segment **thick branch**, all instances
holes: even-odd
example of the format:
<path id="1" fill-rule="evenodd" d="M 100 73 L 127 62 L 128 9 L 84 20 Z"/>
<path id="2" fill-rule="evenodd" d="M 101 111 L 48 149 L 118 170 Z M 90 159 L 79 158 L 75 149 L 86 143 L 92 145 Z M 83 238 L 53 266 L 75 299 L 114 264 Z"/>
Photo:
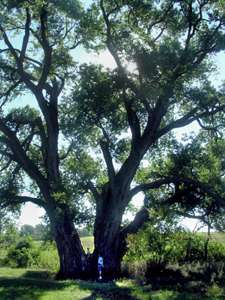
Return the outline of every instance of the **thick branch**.
<path id="1" fill-rule="evenodd" d="M 39 134 L 41 141 L 41 147 L 42 157 L 45 165 L 47 168 L 47 161 L 46 163 L 47 155 L 47 138 L 45 130 L 41 117 L 38 117 L 35 121 L 36 124 L 39 130 Z"/>
<path id="2" fill-rule="evenodd" d="M 207 126 L 203 125 L 200 119 L 197 119 L 197 121 L 200 127 L 205 130 L 208 131 L 217 131 L 218 127 L 219 126 Z"/>
<path id="3" fill-rule="evenodd" d="M 7 137 L 6 142 L 13 154 L 13 156 L 16 161 L 27 173 L 30 177 L 36 181 L 41 189 L 45 188 L 46 181 L 42 174 L 40 172 L 37 167 L 34 163 L 27 155 L 25 151 L 19 141 L 15 133 L 10 130 L 6 125 L 2 119 L 0 119 L 0 129 L 4 134 Z"/>
<path id="4" fill-rule="evenodd" d="M 1 103 L 0 108 L 1 110 L 2 108 L 6 103 L 12 92 L 13 91 L 21 84 L 21 81 L 19 80 L 17 81 L 11 86 L 10 86 L 8 90 L 3 93 L 0 93 L 0 98 L 5 98 L 3 102 Z"/>
<path id="5" fill-rule="evenodd" d="M 121 230 L 121 234 L 124 238 L 125 237 L 129 234 L 132 234 L 137 233 L 137 232 L 144 224 L 149 218 L 149 213 L 148 211 L 144 206 L 136 215 L 133 221 Z"/>
<path id="6" fill-rule="evenodd" d="M 29 11 L 28 7 L 27 9 L 26 7 L 26 15 L 27 15 L 25 27 L 25 34 L 23 40 L 22 47 L 19 59 L 20 63 L 23 64 L 23 63 L 25 56 L 28 43 L 29 39 L 30 28 L 31 18 Z"/>
<path id="7" fill-rule="evenodd" d="M 132 141 L 137 144 L 141 136 L 141 132 L 140 123 L 137 115 L 135 110 L 132 107 L 132 106 L 131 102 L 127 99 L 126 100 L 125 91 L 124 94 L 124 102 L 127 113 L 127 117 L 130 129 L 131 129 L 132 137 Z"/>
<path id="8" fill-rule="evenodd" d="M 0 25 L 0 30 L 2 33 L 3 39 L 5 43 L 9 49 L 14 58 L 15 58 L 16 62 L 18 62 L 18 56 L 15 50 L 8 37 L 8 36 L 5 31 L 1 24 Z"/>
<path id="9" fill-rule="evenodd" d="M 113 183 L 115 176 L 115 171 L 112 158 L 110 151 L 110 146 L 111 142 L 109 136 L 107 132 L 101 123 L 100 121 L 99 123 L 99 127 L 101 128 L 104 138 L 105 139 L 100 140 L 100 145 L 104 158 L 107 168 L 107 170 L 110 182 Z"/>
<path id="10" fill-rule="evenodd" d="M 182 212 L 177 210 L 173 212 L 178 215 L 186 218 L 190 218 L 198 220 L 204 223 L 209 226 L 210 226 L 210 224 L 207 219 L 208 219 L 208 218 L 207 214 L 201 215 L 194 215 L 186 212 Z"/>
<path id="11" fill-rule="evenodd" d="M 15 196 L 15 201 L 19 203 L 22 203 L 31 202 L 41 207 L 45 207 L 46 205 L 46 203 L 42 200 L 41 199 L 28 196 Z"/>
<path id="12" fill-rule="evenodd" d="M 32 76 L 23 70 L 23 65 L 20 60 L 16 50 L 11 43 L 6 33 L 0 23 L 0 31 L 2 32 L 4 41 L 15 60 L 17 67 L 17 69 L 11 69 L 13 70 L 19 74 L 21 78 L 21 82 L 22 80 L 27 86 L 35 95 L 37 94 L 37 90 L 35 85 L 31 80 L 35 79 Z M 24 50 L 26 50 L 26 38 L 25 41 Z M 22 52 L 21 53 L 22 55 Z"/>
<path id="13" fill-rule="evenodd" d="M 8 169 L 8 167 L 12 164 L 10 163 L 14 162 L 12 158 L 9 158 L 9 159 L 5 165 L 0 169 L 0 173 L 7 169 Z"/>
<path id="14" fill-rule="evenodd" d="M 132 189 L 131 190 L 128 197 L 130 198 L 128 199 L 132 199 L 137 193 L 146 191 L 152 189 L 157 189 L 163 185 L 172 183 L 176 180 L 174 178 L 168 177 L 170 178 L 166 178 L 158 180 L 153 182 L 142 184 L 141 184 L 137 186 Z"/>
<path id="15" fill-rule="evenodd" d="M 25 52 L 24 57 L 23 61 L 24 59 L 26 60 L 33 63 L 34 65 L 38 65 L 40 67 L 42 66 L 41 62 L 37 60 L 26 55 L 26 53 Z M 13 49 L 19 54 L 20 57 L 22 55 L 22 51 L 20 49 L 16 48 Z M 4 49 L 0 50 L 0 53 L 5 52 L 10 52 L 9 48 Z"/>
<path id="16" fill-rule="evenodd" d="M 23 204 L 29 202 L 31 202 L 39 206 L 44 208 L 46 207 L 46 203 L 42 200 L 38 198 L 27 196 L 14 196 L 14 197 L 10 199 L 12 200 L 10 204 L 10 205 L 15 204 L 15 205 L 18 204 Z M 0 208 L 4 208 L 8 206 L 8 204 L 4 203 L 3 202 L 0 206 L 2 207 Z"/>
<path id="17" fill-rule="evenodd" d="M 74 149 L 75 143 L 73 140 L 68 147 L 65 153 L 60 155 L 59 159 L 62 160 L 66 159 L 73 149 Z"/>
<path id="18" fill-rule="evenodd" d="M 89 181 L 87 185 L 87 187 L 91 192 L 93 195 L 96 202 L 98 202 L 100 198 L 100 195 L 93 183 L 90 181 Z"/>
<path id="19" fill-rule="evenodd" d="M 41 28 L 41 44 L 43 48 L 44 52 L 44 57 L 43 68 L 42 72 L 38 85 L 42 89 L 47 80 L 50 70 L 51 66 L 52 54 L 52 49 L 49 43 L 47 36 L 47 12 L 44 8 L 40 16 Z"/>
<path id="20" fill-rule="evenodd" d="M 106 141 L 102 140 L 100 142 L 100 146 L 104 157 L 107 168 L 107 170 L 110 182 L 113 182 L 115 177 L 115 171 L 111 155 L 109 148 L 109 144 Z"/>
<path id="21" fill-rule="evenodd" d="M 198 109 L 196 108 L 192 110 L 184 116 L 177 120 L 172 122 L 160 130 L 158 132 L 157 136 L 158 138 L 164 135 L 172 130 L 176 128 L 184 127 L 184 126 L 188 125 L 194 121 L 197 121 L 205 117 L 211 116 L 216 114 L 217 113 L 225 110 L 225 105 L 221 105 L 215 108 L 210 111 L 207 111 L 196 114 Z"/>

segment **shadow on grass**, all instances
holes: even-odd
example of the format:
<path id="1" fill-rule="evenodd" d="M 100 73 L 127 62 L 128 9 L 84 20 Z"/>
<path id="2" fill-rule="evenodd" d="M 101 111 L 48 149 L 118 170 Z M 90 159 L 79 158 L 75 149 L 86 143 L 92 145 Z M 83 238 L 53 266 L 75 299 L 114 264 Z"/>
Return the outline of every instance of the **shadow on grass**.
<path id="1" fill-rule="evenodd" d="M 53 292 L 51 297 L 46 299 L 53 299 L 54 295 L 60 300 L 59 292 L 67 291 L 67 287 L 71 297 L 75 300 L 95 300 L 99 299 L 116 300 L 146 300 L 154 299 L 177 300 L 223 299 L 225 298 L 211 298 L 205 297 L 200 293 L 191 293 L 172 288 L 162 287 L 162 285 L 157 287 L 153 285 L 143 286 L 131 283 L 120 286 L 116 282 L 104 283 L 85 281 L 57 281 L 49 279 L 49 273 L 42 271 L 32 271 L 28 270 L 20 277 L 0 277 L 0 300 L 32 300 L 45 299 L 45 292 Z M 80 296 L 76 296 L 76 292 L 81 292 Z M 64 297 L 61 299 L 63 300 L 67 300 L 67 296 Z"/>
<path id="2" fill-rule="evenodd" d="M 41 271 L 28 271 L 20 277 L 0 277 L 0 300 L 37 300 L 41 296 L 42 296 L 44 292 L 51 290 L 58 290 L 66 288 L 70 284 L 66 282 L 57 282 L 53 280 L 46 280 L 48 277 L 47 272 Z"/>
<path id="3" fill-rule="evenodd" d="M 52 279 L 54 278 L 54 274 L 51 273 L 51 272 L 43 270 L 28 270 L 21 276 L 26 278 L 41 279 Z"/>
<path id="4" fill-rule="evenodd" d="M 74 300 L 78 299 L 83 300 L 93 300 L 98 299 L 117 300 L 121 299 L 126 300 L 140 300 L 140 298 L 137 298 L 131 295 L 132 289 L 125 287 L 119 287 L 116 283 L 112 282 L 108 283 L 103 283 L 88 281 L 56 281 L 52 279 L 48 272 L 42 271 L 34 271 L 28 270 L 19 277 L 0 277 L 0 300 L 35 300 L 42 299 L 43 295 L 47 292 L 52 291 L 57 293 L 57 291 L 62 291 L 67 288 L 75 287 L 80 291 L 86 292 L 90 295 L 76 298 L 76 294 L 74 294 Z"/>
<path id="5" fill-rule="evenodd" d="M 114 282 L 107 283 L 91 282 L 80 282 L 78 287 L 82 290 L 91 290 L 92 292 L 90 296 L 82 298 L 81 300 L 94 300 L 99 299 L 100 296 L 102 299 L 113 300 L 121 300 L 119 299 L 128 300 L 139 300 L 142 298 L 137 298 L 131 295 L 133 290 L 134 289 L 125 287 L 120 287 Z"/>

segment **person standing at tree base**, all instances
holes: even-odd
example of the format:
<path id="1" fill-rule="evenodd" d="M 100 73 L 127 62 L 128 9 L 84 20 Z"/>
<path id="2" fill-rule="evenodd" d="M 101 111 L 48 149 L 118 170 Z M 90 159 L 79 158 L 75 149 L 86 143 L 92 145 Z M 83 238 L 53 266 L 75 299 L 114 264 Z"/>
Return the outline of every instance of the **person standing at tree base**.
<path id="1" fill-rule="evenodd" d="M 98 275 L 99 275 L 98 279 L 101 280 L 102 280 L 102 271 L 104 267 L 104 263 L 103 258 L 101 255 L 99 255 L 98 260 Z"/>

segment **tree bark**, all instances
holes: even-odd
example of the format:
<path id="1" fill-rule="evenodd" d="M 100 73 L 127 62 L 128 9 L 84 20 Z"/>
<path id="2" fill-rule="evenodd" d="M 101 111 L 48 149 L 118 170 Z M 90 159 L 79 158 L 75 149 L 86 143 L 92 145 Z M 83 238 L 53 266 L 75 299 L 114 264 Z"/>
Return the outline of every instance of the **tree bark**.
<path id="1" fill-rule="evenodd" d="M 100 254 L 103 258 L 104 262 L 103 275 L 103 279 L 110 280 L 114 279 L 119 277 L 121 273 L 121 263 L 125 250 L 125 240 L 121 234 L 121 229 L 122 217 L 126 208 L 120 204 L 124 202 L 125 194 L 120 192 L 119 188 L 115 188 L 111 189 L 110 185 L 107 185 L 104 190 L 96 206 L 96 216 L 94 230 L 94 238 L 95 248 L 93 256 L 92 268 L 96 277 L 98 276 L 97 269 L 97 259 Z"/>
<path id="2" fill-rule="evenodd" d="M 98 276 L 97 271 L 97 261 L 99 254 L 104 258 L 103 278 L 107 280 L 111 280 L 119 277 L 121 273 L 121 263 L 125 250 L 125 240 L 122 241 L 119 228 L 121 223 L 113 217 L 113 214 L 110 215 L 107 215 L 108 221 L 102 216 L 102 218 L 98 218 L 95 222 L 99 225 L 95 227 L 96 229 L 94 234 L 95 242 L 95 248 L 93 258 L 93 266 L 92 268 L 96 277 Z"/>
<path id="3" fill-rule="evenodd" d="M 82 278 L 84 272 L 85 254 L 78 234 L 76 230 L 71 216 L 68 209 L 54 208 L 56 209 L 51 209 L 48 213 L 50 220 L 51 228 L 53 233 L 57 248 L 60 261 L 60 268 L 56 276 L 57 279 L 73 279 Z"/>

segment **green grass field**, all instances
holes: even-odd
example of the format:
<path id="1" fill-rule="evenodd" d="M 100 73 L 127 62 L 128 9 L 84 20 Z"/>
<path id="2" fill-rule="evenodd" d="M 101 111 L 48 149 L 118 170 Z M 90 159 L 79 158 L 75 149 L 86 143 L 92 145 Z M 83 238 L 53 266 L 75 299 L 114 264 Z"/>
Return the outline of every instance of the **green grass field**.
<path id="1" fill-rule="evenodd" d="M 215 232 L 211 233 L 211 235 L 212 239 L 224 244 L 225 244 L 225 233 L 219 232 Z"/>
<path id="2" fill-rule="evenodd" d="M 223 244 L 225 244 L 225 233 L 221 232 L 212 232 L 211 235 L 211 239 L 215 241 L 219 242 Z M 198 232 L 197 234 L 201 236 L 207 237 L 207 233 L 205 232 Z"/>
<path id="3" fill-rule="evenodd" d="M 47 278 L 48 274 L 44 271 L 31 270 L 25 269 L 20 269 L 0 268 L 0 299 L 3 300 L 194 300 L 225 299 L 224 291 L 216 286 L 210 287 L 205 296 L 197 293 L 190 293 L 179 291 L 166 289 L 164 290 L 152 290 L 151 286 L 138 286 L 134 281 L 126 280 L 109 283 L 102 283 L 82 281 L 63 281 L 57 282 L 50 278 Z"/>
<path id="4" fill-rule="evenodd" d="M 93 236 L 89 236 L 87 237 L 81 237 L 81 242 L 84 248 L 84 249 L 86 253 L 87 249 L 88 247 L 92 253 L 93 250 L 94 248 L 94 238 Z"/>

